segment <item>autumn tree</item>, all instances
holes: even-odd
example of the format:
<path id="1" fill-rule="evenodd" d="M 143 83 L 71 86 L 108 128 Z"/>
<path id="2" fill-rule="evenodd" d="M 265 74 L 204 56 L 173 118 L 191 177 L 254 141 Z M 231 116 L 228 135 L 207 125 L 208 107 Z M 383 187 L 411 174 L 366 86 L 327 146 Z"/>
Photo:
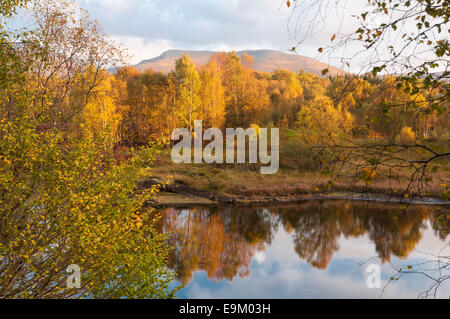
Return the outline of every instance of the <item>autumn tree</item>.
<path id="1" fill-rule="evenodd" d="M 334 102 L 336 107 L 339 105 L 347 111 L 355 112 L 359 108 L 366 104 L 371 103 L 370 99 L 374 89 L 372 84 L 363 77 L 349 77 L 339 76 L 337 77 L 330 78 L 330 83 L 326 93 Z"/>
<path id="2" fill-rule="evenodd" d="M 93 135 L 99 137 L 104 134 L 105 143 L 108 143 L 112 145 L 118 142 L 118 125 L 121 117 L 118 105 L 119 99 L 117 95 L 119 93 L 115 89 L 115 77 L 111 75 L 107 76 L 102 74 L 102 81 L 97 86 L 96 91 L 92 93 L 86 105 L 80 113 L 75 116 L 71 122 L 71 127 L 78 127 L 80 130 L 71 130 L 71 135 L 76 136 L 83 132 L 88 132 Z M 77 89 L 75 89 L 71 96 L 79 94 Z M 106 72 L 104 69 L 101 73 Z"/>
<path id="3" fill-rule="evenodd" d="M 424 114 L 414 112 L 419 108 L 421 103 L 425 100 L 423 95 L 419 93 L 412 95 L 396 87 L 397 79 L 392 76 L 385 76 L 374 91 L 371 98 L 372 102 L 371 108 L 367 110 L 368 124 L 374 131 L 379 132 L 386 137 L 392 142 L 396 136 L 404 126 L 410 125 L 416 127 L 417 120 Z M 402 107 L 389 107 L 393 105 L 402 105 Z"/>
<path id="4" fill-rule="evenodd" d="M 225 91 L 222 82 L 222 75 L 216 63 L 212 58 L 207 65 L 200 71 L 201 85 L 200 93 L 202 109 L 202 117 L 204 120 L 204 127 L 212 127 L 223 128 L 225 123 Z"/>
<path id="5" fill-rule="evenodd" d="M 325 96 L 318 96 L 313 100 L 308 102 L 303 105 L 297 115 L 296 127 L 306 138 L 311 143 L 323 143 L 327 141 L 334 140 L 340 135 L 351 130 L 352 126 L 352 118 L 351 114 L 335 107 L 333 101 L 329 98 Z"/>
<path id="6" fill-rule="evenodd" d="M 168 77 L 162 73 L 149 70 L 144 73 L 131 75 L 126 80 L 127 89 L 124 112 L 122 115 L 122 120 L 120 126 L 122 142 L 129 145 L 147 145 L 153 140 L 159 138 L 161 134 L 170 136 L 171 132 L 166 131 L 171 127 L 166 125 L 165 118 L 171 116 L 172 112 L 168 112 L 169 94 L 170 85 Z"/>
<path id="7" fill-rule="evenodd" d="M 201 85 L 200 76 L 196 67 L 188 55 L 185 55 L 176 61 L 175 75 L 177 82 L 177 99 L 178 107 L 176 111 L 181 123 L 191 131 L 193 131 L 194 120 L 202 120 L 200 91 Z"/>
<path id="8" fill-rule="evenodd" d="M 74 116 L 82 112 L 88 103 L 91 96 L 96 93 L 103 80 L 109 75 L 101 70 L 107 70 L 113 66 L 124 62 L 125 54 L 101 28 L 98 23 L 89 18 L 89 14 L 71 0 L 56 1 L 52 0 L 37 0 L 31 2 L 30 8 L 27 12 L 30 19 L 35 22 L 35 29 L 26 37 L 19 37 L 21 54 L 32 63 L 33 78 L 28 81 L 33 84 L 36 94 L 41 97 L 33 102 L 33 109 L 34 117 L 46 118 L 46 125 L 55 128 L 68 129 Z M 78 94 L 72 94 L 76 88 Z"/>
<path id="9" fill-rule="evenodd" d="M 294 124 L 296 120 L 296 116 L 304 99 L 303 94 L 303 87 L 301 86 L 298 74 L 285 70 L 277 70 L 271 73 L 268 86 L 268 92 L 270 96 L 272 112 L 272 120 L 279 128 L 293 128 Z"/>
<path id="10" fill-rule="evenodd" d="M 258 79 L 255 75 L 254 71 L 250 68 L 253 63 L 252 58 L 244 54 L 242 60 L 233 50 L 233 52 L 218 56 L 217 60 L 222 64 L 218 64 L 223 72 L 223 84 L 225 88 L 226 96 L 226 123 L 232 127 L 248 127 L 251 123 L 262 124 L 266 121 L 265 112 L 269 107 L 269 97 L 267 93 L 267 82 L 263 79 Z"/>

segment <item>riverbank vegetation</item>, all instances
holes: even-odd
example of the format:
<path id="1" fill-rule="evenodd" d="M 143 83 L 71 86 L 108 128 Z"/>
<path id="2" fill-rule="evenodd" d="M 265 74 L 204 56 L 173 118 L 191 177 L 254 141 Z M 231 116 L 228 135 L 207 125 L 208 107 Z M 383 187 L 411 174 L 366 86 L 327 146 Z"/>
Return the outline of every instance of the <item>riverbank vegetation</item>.
<path id="1" fill-rule="evenodd" d="M 227 202 L 233 198 L 242 202 L 267 202 L 270 198 L 276 199 L 294 200 L 309 197 L 321 197 L 339 194 L 350 197 L 354 194 L 366 194 L 381 198 L 409 201 L 414 196 L 405 192 L 411 177 L 407 170 L 394 176 L 387 170 L 378 172 L 378 177 L 370 180 L 363 178 L 355 179 L 353 175 L 330 182 L 330 176 L 319 170 L 298 169 L 294 166 L 298 158 L 285 158 L 281 162 L 279 173 L 272 175 L 261 175 L 258 166 L 252 164 L 232 165 L 222 164 L 218 165 L 200 164 L 173 164 L 168 150 L 157 155 L 151 175 L 161 182 L 182 185 L 193 188 L 191 194 L 180 189 L 179 194 L 188 196 L 181 202 L 190 203 L 195 197 L 199 200 L 203 197 L 211 197 L 218 198 L 225 195 L 224 201 Z M 438 172 L 430 172 L 426 188 L 417 199 L 421 200 L 425 197 L 447 200 L 448 177 Z M 165 197 L 157 202 L 168 204 L 169 194 L 162 192 L 157 197 Z M 174 205 L 178 201 L 173 197 Z M 162 190 L 168 188 L 162 186 Z M 170 192 L 174 192 L 173 186 Z M 199 191 L 197 196 L 195 190 Z"/>
<path id="2" fill-rule="evenodd" d="M 116 75 L 124 90 L 121 94 L 124 112 L 116 133 L 124 148 L 158 142 L 170 146 L 170 135 L 176 127 L 186 127 L 192 131 L 194 118 L 204 120 L 204 129 L 211 127 L 277 127 L 281 129 L 280 142 L 280 167 L 282 171 L 275 176 L 258 176 L 258 165 L 173 165 L 165 151 L 154 168 L 155 175 L 160 178 L 172 176 L 195 187 L 231 194 L 263 193 L 267 195 L 286 192 L 295 194 L 322 191 L 372 192 L 397 195 L 401 197 L 428 196 L 447 198 L 450 179 L 448 161 L 449 124 L 446 100 L 433 109 L 427 107 L 427 101 L 436 99 L 446 92 L 447 86 L 430 88 L 414 95 L 401 86 L 398 77 L 366 75 L 362 76 L 346 75 L 334 77 L 320 77 L 316 75 L 279 70 L 269 73 L 251 71 L 251 58 L 244 55 L 242 60 L 233 52 L 214 55 L 207 66 L 196 67 L 186 55 L 177 61 L 176 70 L 168 74 L 149 71 L 141 73 L 132 68 L 120 69 Z"/>

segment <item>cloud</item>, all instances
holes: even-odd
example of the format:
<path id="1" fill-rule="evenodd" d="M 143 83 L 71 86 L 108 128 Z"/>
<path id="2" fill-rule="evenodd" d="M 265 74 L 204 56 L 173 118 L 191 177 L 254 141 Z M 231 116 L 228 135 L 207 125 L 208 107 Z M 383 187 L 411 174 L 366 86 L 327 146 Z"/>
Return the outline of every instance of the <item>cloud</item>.
<path id="1" fill-rule="evenodd" d="M 271 245 L 267 246 L 265 250 L 254 255 L 254 261 L 251 266 L 251 272 L 250 276 L 243 278 L 236 277 L 232 282 L 225 280 L 218 282 L 214 280 L 208 280 L 207 275 L 204 271 L 199 271 L 194 274 L 194 279 L 181 293 L 181 297 L 196 298 L 279 298 L 379 298 L 381 294 L 381 289 L 369 289 L 366 284 L 366 266 L 359 264 L 376 255 L 375 246 L 366 235 L 356 238 L 347 238 L 343 236 L 339 238 L 339 250 L 334 254 L 332 262 L 326 270 L 316 269 L 300 258 L 295 252 L 292 236 L 281 229 L 276 234 Z M 420 293 L 431 286 L 431 281 L 420 275 L 410 275 L 388 286 L 384 293 L 382 298 L 417 298 Z M 438 247 L 442 247 L 443 242 L 435 237 L 429 224 L 418 247 L 422 249 L 434 248 L 429 251 L 433 252 Z M 380 261 L 376 258 L 371 261 L 381 266 L 382 288 L 394 273 L 389 264 L 380 265 Z M 450 282 L 445 282 L 439 291 L 438 298 L 445 298 L 450 288 Z M 411 254 L 407 260 L 419 262 L 424 260 L 424 256 Z M 393 257 L 393 262 L 398 263 L 398 259 Z"/>
<path id="2" fill-rule="evenodd" d="M 364 268 L 357 264 L 372 254 L 373 247 L 368 250 L 365 246 L 358 254 L 356 244 L 362 244 L 366 239 L 350 244 L 350 240 L 340 239 L 341 245 L 340 254 L 335 257 L 327 270 L 314 269 L 306 261 L 302 260 L 295 254 L 291 236 L 282 230 L 275 236 L 273 244 L 264 251 L 264 263 L 258 262 L 252 264 L 251 276 L 243 278 L 235 278 L 232 282 L 226 281 L 217 282 L 208 280 L 206 272 L 197 272 L 194 276 L 194 281 L 187 286 L 181 293 L 183 297 L 194 298 L 219 298 L 226 299 L 231 297 L 236 298 L 366 298 L 379 298 L 381 294 L 381 289 L 369 289 L 366 284 Z M 422 278 L 418 277 L 413 279 L 400 281 L 389 286 L 384 295 L 385 298 L 417 298 L 418 294 L 429 284 Z M 382 266 L 383 277 L 387 277 L 391 271 L 388 266 Z M 382 278 L 383 286 L 387 278 Z"/>
<path id="3" fill-rule="evenodd" d="M 217 43 L 226 43 L 230 45 L 242 45 L 249 41 L 264 41 L 271 38 L 275 42 L 289 38 L 283 27 L 287 16 L 287 10 L 279 10 L 274 5 L 275 1 L 239 1 L 217 0 L 213 1 L 193 0 L 166 1 L 162 0 L 144 1 L 104 0 L 85 0 L 85 6 L 94 16 L 103 20 L 105 28 L 115 35 L 140 37 L 148 41 L 159 39 L 169 40 L 181 44 L 202 46 Z"/>
<path id="4" fill-rule="evenodd" d="M 296 43 L 288 29 L 288 22 L 290 11 L 282 0 L 180 0 L 173 1 L 159 0 L 80 0 L 82 6 L 88 10 L 94 18 L 98 19 L 103 25 L 106 31 L 129 47 L 135 57 L 134 62 L 156 56 L 168 49 L 238 50 L 249 49 L 273 49 L 286 51 Z M 301 45 L 299 54 L 315 58 L 317 54 L 317 48 L 326 42 L 339 26 L 339 21 L 335 14 L 326 19 L 329 26 Z"/>

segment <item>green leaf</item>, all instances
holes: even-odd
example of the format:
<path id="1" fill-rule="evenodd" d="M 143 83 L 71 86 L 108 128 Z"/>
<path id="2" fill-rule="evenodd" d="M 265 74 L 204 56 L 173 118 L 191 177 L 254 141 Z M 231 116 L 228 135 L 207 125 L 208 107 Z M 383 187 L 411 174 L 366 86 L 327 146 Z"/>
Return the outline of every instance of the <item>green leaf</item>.
<path id="1" fill-rule="evenodd" d="M 373 166 L 376 166 L 378 162 L 379 161 L 375 158 L 372 158 L 367 161 Z"/>

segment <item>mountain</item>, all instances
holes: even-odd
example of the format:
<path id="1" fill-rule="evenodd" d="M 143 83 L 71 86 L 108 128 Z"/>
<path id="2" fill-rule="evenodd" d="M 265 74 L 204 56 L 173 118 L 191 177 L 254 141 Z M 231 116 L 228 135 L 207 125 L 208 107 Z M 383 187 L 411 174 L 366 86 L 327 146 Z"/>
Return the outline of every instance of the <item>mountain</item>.
<path id="1" fill-rule="evenodd" d="M 318 61 L 313 59 L 295 54 L 290 54 L 272 50 L 247 50 L 236 52 L 241 57 L 245 53 L 254 58 L 254 64 L 252 68 L 258 71 L 271 72 L 277 69 L 284 69 L 296 72 L 303 70 L 308 73 L 312 73 L 320 76 L 323 69 L 329 69 L 329 75 L 345 74 L 346 72 L 338 68 Z M 175 69 L 175 60 L 187 53 L 198 67 L 208 63 L 210 56 L 219 52 L 211 51 L 174 50 L 170 50 L 157 57 L 140 62 L 136 67 L 140 71 L 151 69 L 165 73 L 168 73 Z"/>

